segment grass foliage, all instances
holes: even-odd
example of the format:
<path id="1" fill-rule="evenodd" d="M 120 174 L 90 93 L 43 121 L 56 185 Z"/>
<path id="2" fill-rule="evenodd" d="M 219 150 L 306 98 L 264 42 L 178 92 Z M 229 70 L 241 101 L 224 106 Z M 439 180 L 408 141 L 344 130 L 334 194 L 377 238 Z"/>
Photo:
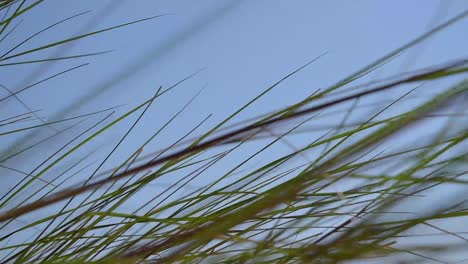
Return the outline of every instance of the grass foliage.
<path id="1" fill-rule="evenodd" d="M 437 191 L 467 185 L 468 132 L 466 114 L 468 80 L 463 79 L 468 69 L 468 61 L 464 58 L 364 84 L 355 84 L 374 70 L 384 66 L 398 56 L 468 16 L 468 12 L 464 12 L 328 87 L 320 88 L 303 100 L 287 107 L 249 120 L 233 123 L 240 114 L 248 111 L 257 101 L 315 60 L 291 72 L 225 119 L 209 129 L 205 129 L 208 116 L 164 149 L 152 149 L 151 144 L 171 126 L 177 126 L 177 118 L 192 101 L 175 114 L 140 145 L 132 145 L 131 153 L 110 171 L 104 169 L 159 100 L 191 76 L 170 87 L 160 87 L 153 96 L 124 114 L 114 107 L 58 120 L 43 121 L 34 109 L 12 115 L 0 114 L 0 140 L 10 140 L 15 147 L 6 147 L 2 143 L 0 166 L 21 176 L 14 185 L 3 191 L 0 198 L 0 255 L 2 263 L 327 263 L 362 261 L 445 262 L 439 258 L 445 254 L 460 256 L 468 242 L 462 233 L 449 231 L 443 224 L 466 221 L 468 213 L 463 192 L 454 192 L 437 200 Z M 138 27 L 139 23 L 150 23 L 161 16 L 145 18 L 39 45 L 34 40 L 58 25 L 80 17 L 85 13 L 69 16 L 17 43 L 4 46 L 24 15 L 44 1 L 4 0 L 0 2 L 0 41 L 4 51 L 0 55 L 0 66 L 26 69 L 26 64 L 45 64 L 99 55 L 108 51 L 40 58 L 41 51 L 59 49 L 77 41 L 124 27 Z M 0 100 L 0 105 L 18 99 L 18 95 L 65 74 L 72 77 L 74 70 L 87 64 L 80 64 L 63 70 L 13 91 L 3 86 L 5 94 Z M 96 141 L 115 129 L 123 133 L 103 159 L 94 159 L 94 153 L 81 151 L 89 147 L 100 148 Z M 8 167 L 8 160 L 21 158 L 26 153 L 42 160 L 34 168 Z M 77 134 L 47 156 L 40 153 L 70 130 Z M 436 94 L 416 93 L 440 79 L 453 81 Z M 46 137 L 41 137 L 36 133 L 55 124 L 73 124 Z M 403 92 L 399 98 L 385 100 L 374 96 L 396 89 Z M 286 146 L 287 152 L 277 151 L 277 145 Z M 25 222 L 20 219 L 26 215 L 34 221 Z M 35 143 L 19 144 L 33 138 Z M 31 188 L 38 182 L 43 188 Z M 84 120 L 94 120 L 90 126 Z M 123 122 L 128 127 L 121 131 Z M 80 183 L 73 179 L 86 179 Z"/>

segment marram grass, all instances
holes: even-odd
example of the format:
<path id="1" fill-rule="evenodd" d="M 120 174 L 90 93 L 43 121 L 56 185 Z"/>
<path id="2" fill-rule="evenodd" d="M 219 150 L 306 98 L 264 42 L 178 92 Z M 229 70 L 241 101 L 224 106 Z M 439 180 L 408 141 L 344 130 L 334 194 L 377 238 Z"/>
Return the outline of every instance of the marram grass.
<path id="1" fill-rule="evenodd" d="M 464 110 L 467 104 L 468 81 L 462 78 L 468 70 L 468 60 L 464 58 L 361 85 L 354 85 L 356 81 L 410 49 L 468 16 L 467 10 L 331 86 L 319 89 L 303 100 L 282 109 L 233 125 L 232 120 L 269 92 L 320 57 L 291 72 L 213 127 L 203 130 L 209 115 L 164 149 L 152 149 L 151 143 L 171 126 L 177 126 L 177 118 L 192 103 L 192 99 L 140 145 L 135 145 L 128 156 L 111 170 L 103 170 L 155 104 L 192 75 L 171 86 L 158 88 L 152 97 L 122 114 L 115 107 L 28 126 L 25 122 L 39 117 L 37 111 L 21 112 L 8 116 L 0 114 L 0 138 L 13 138 L 12 147 L 1 148 L 0 164 L 2 169 L 15 171 L 23 176 L 12 188 L 3 191 L 0 200 L 0 258 L 3 263 L 339 263 L 370 261 L 377 263 L 397 262 L 445 262 L 437 257 L 441 254 L 461 254 L 468 247 L 464 234 L 449 231 L 440 226 L 441 221 L 467 221 L 466 197 L 459 194 L 437 206 L 426 206 L 417 210 L 415 205 L 431 198 L 431 190 L 443 186 L 467 184 L 467 125 Z M 26 49 L 21 48 L 56 26 L 81 16 L 87 12 L 67 17 L 13 45 L 0 55 L 0 67 L 7 67 L 87 58 L 105 53 L 101 51 L 29 60 L 29 55 L 45 50 L 64 46 L 81 39 L 125 27 L 138 27 L 138 23 L 150 23 L 156 16 L 124 23 Z M 5 45 L 8 34 L 14 34 L 16 22 L 44 1 L 0 1 L 3 18 L 0 23 L 0 45 Z M 119 129 L 123 122 L 130 124 L 105 158 L 90 162 L 94 152 L 83 154 L 82 149 L 93 145 L 109 131 Z M 15 91 L 3 87 L 7 95 L 0 99 L 0 104 L 19 99 L 17 95 L 65 74 L 70 75 L 84 63 L 55 73 Z M 413 93 L 422 85 L 448 78 L 457 78 L 458 82 L 432 96 L 420 98 Z M 8 160 L 21 158 L 26 153 L 43 159 L 32 170 L 6 166 Z M 38 130 L 69 121 L 77 123 L 28 145 L 28 139 L 38 137 Z M 41 150 L 68 131 L 76 131 L 76 136 L 66 141 L 47 157 L 41 156 Z M 370 96 L 402 87 L 407 91 L 396 100 L 366 101 Z M 456 243 L 432 243 L 430 236 L 454 237 Z M 355 113 L 367 107 L 379 109 L 355 121 Z M 201 176 L 215 172 L 216 176 L 199 186 Z M 277 144 L 287 146 L 288 152 L 275 155 L 275 151 Z M 424 129 L 424 139 L 409 144 L 408 138 L 420 138 L 420 128 Z M 32 222 L 20 222 L 20 216 L 36 216 Z M 163 186 L 163 179 L 173 179 L 163 188 L 150 188 L 155 185 Z M 136 198 L 140 207 L 124 207 Z M 418 234 L 422 227 L 432 230 L 432 234 Z M 338 119 L 336 124 L 325 124 L 323 119 Z M 46 187 L 36 190 L 32 186 L 39 181 Z M 301 145 L 290 143 L 296 136 L 301 138 Z M 230 158 L 242 152 L 242 160 Z M 68 184 L 76 177 L 85 181 Z M 94 124 L 83 122 L 90 118 L 96 118 Z M 402 111 L 389 111 L 402 104 Z M 424 100 L 415 104 L 410 101 L 415 98 Z"/>

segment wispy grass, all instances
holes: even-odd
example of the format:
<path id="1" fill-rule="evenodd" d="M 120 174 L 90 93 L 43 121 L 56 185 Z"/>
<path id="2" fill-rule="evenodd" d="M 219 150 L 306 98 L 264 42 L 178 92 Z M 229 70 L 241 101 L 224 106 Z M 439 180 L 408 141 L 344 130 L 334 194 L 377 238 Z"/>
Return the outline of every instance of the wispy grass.
<path id="1" fill-rule="evenodd" d="M 165 95 L 193 75 L 169 87 L 159 87 L 154 95 L 120 116 L 114 107 L 58 120 L 28 124 L 37 117 L 35 110 L 0 117 L 0 138 L 16 137 L 17 142 L 24 140 L 21 133 L 39 130 L 52 124 L 77 122 L 19 149 L 2 149 L 1 168 L 19 173 L 22 177 L 0 197 L 0 255 L 4 263 L 331 263 L 377 258 L 401 258 L 405 261 L 433 261 L 445 263 L 437 254 L 462 252 L 468 240 L 460 233 L 452 232 L 437 224 L 440 220 L 466 220 L 466 197 L 458 193 L 436 205 L 417 208 L 416 204 L 432 198 L 431 190 L 445 186 L 467 184 L 467 147 L 466 100 L 468 81 L 462 78 L 468 70 L 468 62 L 465 58 L 357 86 L 350 85 L 425 40 L 468 16 L 466 11 L 332 85 L 318 90 L 303 100 L 282 109 L 234 124 L 232 120 L 278 86 L 320 58 L 323 54 L 287 74 L 225 119 L 207 129 L 206 122 L 210 115 L 194 122 L 193 127 L 163 149 L 152 149 L 152 142 L 171 126 L 177 127 L 177 117 L 195 103 L 198 93 L 139 145 L 132 144 L 128 156 L 110 170 L 104 170 L 114 156 L 121 151 L 128 138 Z M 86 13 L 81 13 L 61 20 L 16 44 L 0 56 L 0 67 L 76 59 L 82 61 L 101 52 L 28 60 L 27 55 L 68 44 L 84 38 L 159 18 L 154 16 L 83 34 L 20 51 L 15 51 L 42 33 Z M 2 17 L 0 35 L 14 34 L 15 22 L 42 2 L 0 1 Z M 455 76 L 459 82 L 434 95 L 427 95 L 418 106 L 410 101 L 422 84 L 429 85 L 434 81 Z M 123 134 L 102 160 L 82 150 L 99 146 L 97 139 L 116 129 Z M 0 98 L 0 104 L 12 99 L 20 93 L 86 65 L 82 63 L 49 76 Z M 3 164 L 10 159 L 20 159 L 27 152 L 42 159 L 37 165 L 14 168 Z M 370 96 L 401 87 L 407 90 L 396 100 L 367 101 Z M 404 245 L 405 238 L 440 235 L 455 239 L 456 243 L 429 243 L 423 238 Z M 41 151 L 51 139 L 63 137 L 66 142 L 45 157 Z M 414 234 L 423 227 L 440 232 L 435 234 Z M 19 225 L 21 216 L 32 216 L 33 221 Z M 363 117 L 362 110 L 368 107 L 378 108 Z M 123 132 L 118 129 L 125 121 L 130 125 Z M 279 144 L 285 144 L 287 152 L 277 150 Z M 76 133 L 70 138 L 64 135 L 71 131 Z M 336 122 L 322 123 L 332 117 Z M 155 191 L 154 185 L 165 187 Z M 135 199 L 140 206 L 135 208 Z"/>

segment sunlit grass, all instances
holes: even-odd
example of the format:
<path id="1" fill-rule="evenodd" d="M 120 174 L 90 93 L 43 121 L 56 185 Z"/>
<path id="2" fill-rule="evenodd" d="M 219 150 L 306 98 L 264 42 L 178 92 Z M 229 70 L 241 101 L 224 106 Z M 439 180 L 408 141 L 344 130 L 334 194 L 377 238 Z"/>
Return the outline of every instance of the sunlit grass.
<path id="1" fill-rule="evenodd" d="M 361 85 L 353 83 L 411 48 L 466 17 L 468 12 L 464 12 L 330 86 L 320 89 L 301 101 L 282 109 L 233 124 L 234 119 L 275 88 L 324 55 L 320 55 L 287 74 L 225 119 L 208 129 L 204 125 L 211 116 L 207 115 L 165 149 L 152 149 L 151 145 L 165 130 L 177 128 L 177 119 L 196 98 L 198 93 L 139 145 L 133 145 L 130 154 L 111 170 L 104 170 L 111 160 L 157 102 L 192 75 L 169 87 L 159 87 L 153 96 L 121 115 L 114 106 L 64 119 L 30 124 L 37 116 L 34 110 L 8 116 L 0 115 L 0 138 L 11 137 L 15 143 L 26 141 L 23 133 L 34 132 L 52 124 L 65 123 L 69 126 L 20 149 L 1 149 L 0 167 L 22 174 L 22 179 L 1 194 L 0 201 L 0 258 L 7 263 L 261 263 L 331 263 L 391 257 L 412 261 L 438 261 L 437 254 L 462 252 L 468 240 L 461 234 L 450 232 L 437 224 L 442 220 L 463 220 L 467 215 L 464 196 L 458 194 L 435 205 L 418 208 L 414 204 L 434 203 L 432 190 L 444 185 L 466 185 L 467 153 L 466 97 L 468 82 L 462 78 L 468 70 L 468 60 L 464 58 Z M 160 16 L 145 18 L 19 51 L 22 45 L 57 25 L 79 17 L 87 12 L 71 16 L 32 35 L 0 55 L 0 67 L 78 59 L 81 64 L 63 70 L 13 92 L 8 90 L 0 103 L 5 103 L 22 92 L 86 65 L 81 61 L 106 52 L 94 51 L 84 54 L 29 60 L 27 55 L 68 44 L 84 38 L 140 23 L 147 23 Z M 0 9 L 5 15 L 0 24 L 0 35 L 14 33 L 14 22 L 43 1 L 0 1 Z M 88 146 L 98 148 L 98 140 L 124 122 L 130 124 L 105 158 L 95 160 L 93 152 L 84 154 L 82 150 Z M 416 105 L 410 99 L 421 99 L 417 92 L 421 87 L 446 78 L 456 78 L 457 83 L 436 94 L 423 93 L 425 101 Z M 38 165 L 13 168 L 2 164 L 9 160 L 20 158 L 26 152 L 42 159 Z M 429 234 L 417 234 L 423 227 L 453 239 L 454 243 L 430 243 L 425 239 L 409 239 Z M 41 152 L 51 139 L 58 139 L 71 130 L 77 133 L 46 157 Z M 396 100 L 368 101 L 369 96 L 402 87 L 407 90 Z M 34 221 L 19 224 L 19 216 L 34 216 Z M 45 187 L 38 189 L 32 187 L 39 182 Z"/>

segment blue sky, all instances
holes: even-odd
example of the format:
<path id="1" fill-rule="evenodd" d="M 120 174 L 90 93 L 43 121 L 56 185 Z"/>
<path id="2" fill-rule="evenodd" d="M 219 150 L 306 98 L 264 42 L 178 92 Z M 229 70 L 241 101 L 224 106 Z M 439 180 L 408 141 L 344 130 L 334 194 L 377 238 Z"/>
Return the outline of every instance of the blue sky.
<path id="1" fill-rule="evenodd" d="M 410 40 L 437 24 L 462 11 L 467 1 L 278 1 L 196 1 L 119 1 L 47 1 L 30 16 L 25 18 L 24 26 L 19 28 L 17 38 L 22 34 L 26 35 L 63 18 L 82 11 L 93 10 L 91 13 L 65 24 L 32 42 L 32 46 L 73 34 L 89 21 L 93 21 L 87 31 L 158 14 L 170 14 L 163 17 L 81 41 L 67 53 L 75 54 L 113 49 L 112 53 L 68 64 L 72 66 L 88 61 L 92 64 L 77 71 L 72 75 L 57 79 L 48 89 L 34 89 L 23 95 L 24 100 L 36 108 L 44 109 L 50 117 L 79 96 L 101 88 L 124 73 L 124 77 L 86 105 L 102 105 L 100 98 L 112 96 L 112 101 L 116 103 L 132 104 L 147 98 L 159 85 L 168 86 L 203 68 L 207 68 L 189 83 L 189 88 L 179 90 L 175 99 L 183 100 L 193 92 L 208 84 L 200 99 L 210 103 L 210 108 L 205 108 L 206 104 L 197 104 L 201 111 L 215 112 L 221 118 L 236 109 L 246 101 L 289 72 L 324 52 L 328 54 L 288 82 L 287 86 L 269 96 L 268 103 L 257 105 L 259 111 L 276 109 L 311 93 L 314 88 L 328 85 Z M 374 78 L 396 73 L 409 66 L 413 68 L 435 64 L 467 55 L 466 46 L 468 40 L 462 33 L 468 22 L 463 21 L 416 48 L 400 60 L 375 73 Z M 46 100 L 33 100 L 44 93 L 61 98 L 52 105 Z M 7 78 L 4 82 L 14 87 L 18 79 Z M 64 64 L 57 64 L 49 68 L 64 69 Z M 95 19 L 93 15 L 107 14 L 103 18 Z M 168 104 L 173 104 L 173 100 L 164 100 Z M 39 23 L 31 24 L 27 20 L 33 20 Z M 80 82 L 68 82 L 72 78 Z M 6 70 L 16 71 L 19 67 Z M 26 66 L 31 68 L 44 66 Z"/>
<path id="2" fill-rule="evenodd" d="M 175 111 L 200 89 L 205 88 L 183 120 L 199 119 L 212 113 L 211 123 L 220 120 L 288 73 L 323 53 L 327 54 L 260 101 L 246 115 L 254 115 L 279 108 L 301 99 L 321 87 L 326 87 L 360 67 L 364 66 L 466 8 L 466 1 L 215 1 L 140 1 L 58 1 L 50 0 L 39 6 L 24 22 L 13 36 L 18 40 L 63 18 L 88 10 L 92 12 L 50 31 L 28 44 L 32 47 L 82 32 L 87 32 L 145 17 L 162 14 L 167 16 L 83 40 L 67 49 L 66 54 L 77 54 L 110 50 L 114 52 L 92 58 L 61 63 L 11 67 L 3 72 L 3 83 L 13 90 L 42 78 L 11 78 L 20 70 L 32 74 L 39 68 L 44 77 L 87 62 L 91 64 L 49 82 L 47 86 L 29 90 L 19 95 L 31 108 L 40 109 L 44 118 L 55 120 L 66 116 L 123 104 L 132 106 L 152 95 L 158 86 L 167 87 L 201 69 L 205 69 L 160 102 L 162 111 Z M 461 33 L 468 24 L 466 19 L 405 54 L 399 59 L 369 76 L 366 80 L 380 78 L 424 66 L 436 64 L 465 56 L 468 39 Z M 30 57 L 44 58 L 63 49 L 57 47 Z M 21 109 L 17 102 L 12 101 L 10 109 Z"/>

